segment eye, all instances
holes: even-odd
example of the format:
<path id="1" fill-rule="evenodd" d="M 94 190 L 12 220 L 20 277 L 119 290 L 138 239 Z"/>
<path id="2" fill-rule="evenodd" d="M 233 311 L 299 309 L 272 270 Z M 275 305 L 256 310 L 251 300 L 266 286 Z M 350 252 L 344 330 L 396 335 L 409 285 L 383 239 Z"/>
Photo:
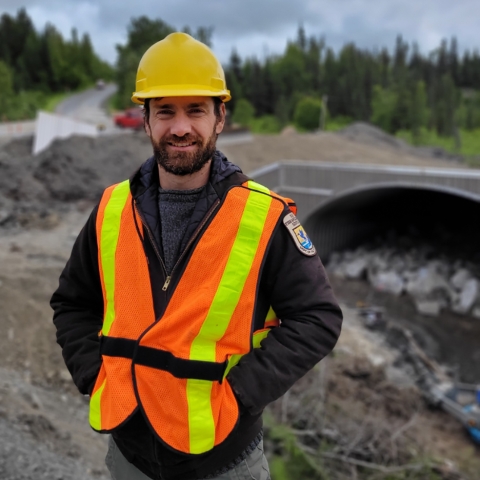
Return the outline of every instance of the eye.
<path id="1" fill-rule="evenodd" d="M 173 110 L 165 108 L 166 109 L 160 109 L 157 111 L 157 115 L 164 115 L 162 116 L 172 115 L 174 114 Z"/>
<path id="2" fill-rule="evenodd" d="M 203 109 L 200 107 L 194 107 L 190 109 L 189 108 L 189 113 L 193 115 L 201 115 L 205 113 L 204 109 Z"/>

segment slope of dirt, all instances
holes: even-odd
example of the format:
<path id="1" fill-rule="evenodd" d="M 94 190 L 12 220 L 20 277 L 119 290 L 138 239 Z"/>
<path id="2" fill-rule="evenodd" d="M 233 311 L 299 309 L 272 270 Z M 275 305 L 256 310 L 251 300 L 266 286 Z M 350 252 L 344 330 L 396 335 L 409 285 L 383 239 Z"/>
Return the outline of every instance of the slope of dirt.
<path id="1" fill-rule="evenodd" d="M 307 134 L 291 133 L 284 135 L 254 135 L 252 142 L 235 145 L 227 145 L 221 148 L 230 160 L 239 165 L 246 172 L 250 172 L 267 164 L 283 160 L 307 160 L 329 162 L 356 163 L 451 168 L 467 168 L 460 160 L 451 160 L 424 155 L 416 155 L 412 154 L 413 149 L 407 149 L 373 139 L 368 140 L 364 137 L 359 140 L 335 133 L 322 132 Z"/>
<path id="2" fill-rule="evenodd" d="M 79 137 L 58 141 L 37 157 L 30 156 L 31 139 L 18 140 L 0 148 L 0 330 L 0 421 L 0 478 L 7 480 L 90 480 L 107 478 L 103 460 L 106 450 L 105 437 L 94 433 L 88 426 L 88 401 L 77 392 L 63 363 L 60 348 L 56 345 L 49 300 L 77 235 L 105 186 L 126 178 L 152 153 L 150 143 L 143 133 L 91 139 Z M 459 461 L 471 451 L 472 446 L 457 423 L 444 415 L 429 412 L 420 406 L 418 393 L 399 393 L 399 385 L 409 385 L 408 378 L 394 367 L 394 356 L 378 349 L 379 340 L 368 336 L 355 320 L 355 313 L 346 308 L 346 325 L 336 354 L 332 358 L 328 384 L 337 409 L 350 412 L 353 423 L 345 427 L 346 431 L 381 406 L 384 421 L 392 421 L 398 428 L 415 414 L 415 431 L 431 439 L 431 452 Z M 418 158 L 394 148 L 371 146 L 330 133 L 277 136 L 254 136 L 252 142 L 226 146 L 221 150 L 246 172 L 282 159 L 292 159 L 452 167 L 459 168 L 459 164 L 431 158 Z M 381 379 L 366 386 L 350 372 L 361 356 L 374 365 L 381 365 L 385 372 L 374 378 Z M 400 401 L 390 400 L 398 394 Z M 287 408 L 286 418 L 292 415 Z"/>

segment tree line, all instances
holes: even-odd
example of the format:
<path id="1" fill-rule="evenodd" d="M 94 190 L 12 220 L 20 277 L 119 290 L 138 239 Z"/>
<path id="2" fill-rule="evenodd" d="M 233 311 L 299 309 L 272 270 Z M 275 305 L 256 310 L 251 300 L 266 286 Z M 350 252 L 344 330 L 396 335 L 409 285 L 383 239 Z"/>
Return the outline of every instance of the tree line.
<path id="1" fill-rule="evenodd" d="M 237 52 L 233 51 L 226 69 L 227 81 L 233 95 L 233 110 L 240 109 L 242 114 L 251 106 L 255 117 L 270 116 L 282 126 L 293 121 L 308 129 L 319 128 L 322 109 L 329 119 L 341 118 L 348 120 L 370 121 L 391 133 L 409 129 L 414 135 L 419 135 L 422 128 L 433 129 L 443 136 L 455 135 L 457 128 L 475 129 L 480 127 L 480 56 L 478 50 L 466 51 L 460 56 L 456 39 L 443 40 L 438 48 L 426 55 L 422 54 L 417 44 L 410 45 L 398 35 L 393 53 L 386 48 L 371 51 L 359 48 L 353 43 L 346 44 L 337 54 L 327 45 L 322 37 L 307 36 L 301 26 L 294 41 L 289 41 L 283 54 L 267 56 L 263 61 L 253 58 L 241 59 Z"/>
<path id="2" fill-rule="evenodd" d="M 232 91 L 232 99 L 227 106 L 233 120 L 241 124 L 255 127 L 263 131 L 279 131 L 283 126 L 293 123 L 302 130 L 313 130 L 336 123 L 346 123 L 357 120 L 371 122 L 391 133 L 408 130 L 415 140 L 426 128 L 443 136 L 456 136 L 459 129 L 475 130 L 480 127 L 480 55 L 478 50 L 459 52 L 456 39 L 444 40 L 431 53 L 423 54 L 416 42 L 410 45 L 399 35 L 392 53 L 386 48 L 370 50 L 358 48 L 352 41 L 337 52 L 327 45 L 323 36 L 307 35 L 300 25 L 295 39 L 288 41 L 283 54 L 269 54 L 261 60 L 255 57 L 241 58 L 234 49 L 225 68 L 228 88 Z M 25 10 L 20 8 L 16 18 L 5 14 L 0 18 L 0 117 L 7 111 L 18 116 L 32 114 L 37 96 L 47 93 L 75 90 L 99 78 L 114 79 L 119 87 L 114 102 L 119 110 L 130 106 L 138 63 L 146 49 L 177 29 L 160 19 L 153 19 L 143 16 L 131 19 L 125 44 L 117 46 L 117 60 L 114 68 L 99 59 L 93 50 L 88 33 L 79 38 L 77 30 L 72 31 L 71 39 L 65 40 L 53 25 L 47 25 L 43 32 L 36 32 Z M 183 30 L 211 47 L 212 27 L 200 27 L 193 31 L 187 25 Z"/>
<path id="3" fill-rule="evenodd" d="M 113 71 L 112 67 L 98 57 L 94 51 L 89 35 L 85 33 L 80 37 L 76 29 L 72 30 L 70 39 L 64 39 L 53 25 L 47 24 L 42 32 L 37 32 L 26 10 L 22 7 L 14 17 L 4 13 L 0 19 L 0 120 L 12 120 L 22 118 L 31 118 L 42 105 L 48 95 L 77 90 L 101 78 L 108 79 L 112 77 Z"/>

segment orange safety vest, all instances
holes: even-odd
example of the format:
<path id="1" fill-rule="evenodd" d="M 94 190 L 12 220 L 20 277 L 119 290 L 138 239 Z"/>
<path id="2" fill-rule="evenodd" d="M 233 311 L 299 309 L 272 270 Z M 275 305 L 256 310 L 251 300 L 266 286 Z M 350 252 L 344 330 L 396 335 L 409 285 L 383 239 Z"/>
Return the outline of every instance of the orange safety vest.
<path id="1" fill-rule="evenodd" d="M 239 418 L 238 405 L 226 376 L 230 369 L 268 334 L 270 325 L 279 325 L 270 311 L 266 319 L 265 328 L 252 334 L 255 305 L 261 268 L 269 242 L 287 201 L 252 180 L 229 190 L 217 213 L 199 240 L 161 318 L 155 318 L 151 288 L 162 288 L 151 284 L 147 262 L 141 238 L 144 226 L 138 221 L 128 180 L 106 189 L 99 206 L 96 223 L 99 267 L 104 300 L 104 318 L 101 336 L 102 365 L 90 399 L 90 424 L 96 431 L 109 432 L 121 425 L 140 407 L 159 438 L 178 451 L 194 454 L 204 453 L 224 441 L 234 428 Z"/>

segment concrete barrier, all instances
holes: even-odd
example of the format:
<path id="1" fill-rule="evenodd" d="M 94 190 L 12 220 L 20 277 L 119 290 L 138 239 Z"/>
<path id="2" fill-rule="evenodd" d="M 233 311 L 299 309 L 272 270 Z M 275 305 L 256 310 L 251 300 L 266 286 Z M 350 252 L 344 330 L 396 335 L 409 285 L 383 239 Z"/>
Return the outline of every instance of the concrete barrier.
<path id="1" fill-rule="evenodd" d="M 4 122 L 0 123 L 0 137 L 14 138 L 19 137 L 25 136 L 29 136 L 34 134 L 35 130 L 36 121 L 19 121 L 17 122 Z"/>
<path id="2" fill-rule="evenodd" d="M 98 131 L 96 126 L 60 115 L 39 111 L 36 122 L 35 137 L 33 147 L 33 155 L 37 154 L 49 146 L 54 139 L 59 138 L 66 138 L 74 134 L 94 137 L 98 136 Z"/>

